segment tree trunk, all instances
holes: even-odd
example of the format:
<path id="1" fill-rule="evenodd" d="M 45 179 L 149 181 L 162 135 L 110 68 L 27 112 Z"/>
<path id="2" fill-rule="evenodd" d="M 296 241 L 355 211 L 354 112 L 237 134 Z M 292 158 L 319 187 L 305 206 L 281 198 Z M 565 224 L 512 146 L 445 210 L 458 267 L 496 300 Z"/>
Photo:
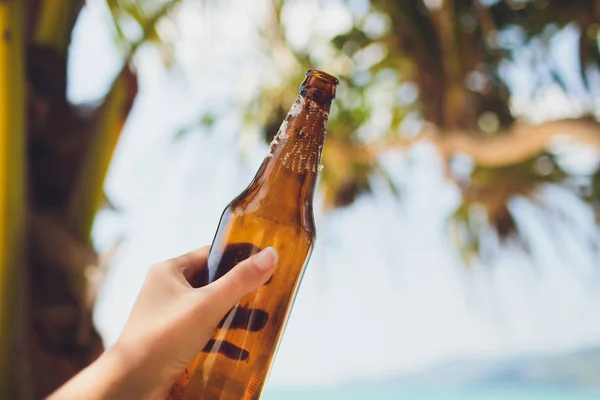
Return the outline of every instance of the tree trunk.
<path id="1" fill-rule="evenodd" d="M 33 399 L 44 398 L 98 356 L 103 348 L 101 339 L 92 324 L 92 310 L 95 293 L 91 292 L 86 278 L 97 266 L 97 258 L 90 240 L 91 223 L 103 197 L 102 187 L 111 156 L 137 91 L 137 78 L 126 65 L 119 74 L 101 105 L 97 107 L 78 108 L 68 103 L 66 96 L 66 68 L 71 31 L 83 2 L 76 0 L 57 1 L 52 0 L 0 1 L 0 98 L 0 336 L 0 391 L 2 398 Z"/>

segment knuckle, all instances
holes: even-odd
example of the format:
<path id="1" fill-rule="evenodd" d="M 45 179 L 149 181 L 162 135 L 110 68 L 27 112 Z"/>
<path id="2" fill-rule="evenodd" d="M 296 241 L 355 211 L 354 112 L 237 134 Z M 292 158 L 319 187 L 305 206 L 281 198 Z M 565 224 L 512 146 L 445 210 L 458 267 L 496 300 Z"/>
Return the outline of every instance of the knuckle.
<path id="1" fill-rule="evenodd" d="M 263 275 L 257 265 L 254 259 L 251 257 L 238 265 L 236 268 L 238 268 L 237 273 L 237 277 L 240 286 L 244 291 L 248 291 L 252 287 L 256 285 L 258 281 L 260 281 Z"/>
<path id="2" fill-rule="evenodd" d="M 230 283 L 233 291 L 236 293 L 241 293 L 245 291 L 247 284 L 247 274 L 245 274 L 243 268 L 238 270 L 233 273 L 230 279 Z"/>
<path id="3" fill-rule="evenodd" d="M 184 254 L 167 261 L 167 263 L 174 265 L 185 265 L 189 263 L 191 261 L 192 257 L 188 254 Z"/>
<path id="4" fill-rule="evenodd" d="M 245 268 L 245 273 L 250 276 L 248 278 L 255 277 L 260 270 L 258 267 L 254 257 L 250 257 L 250 258 L 246 260 L 246 264 L 247 268 Z"/>
<path id="5" fill-rule="evenodd" d="M 232 301 L 237 302 L 257 285 L 261 275 L 257 273 L 259 270 L 256 266 L 255 262 L 250 258 L 241 262 L 217 281 L 202 288 L 204 296 L 212 297 L 215 296 L 228 299 Z"/>
<path id="6" fill-rule="evenodd" d="M 165 263 L 158 263 L 151 265 L 149 269 L 148 268 L 147 276 L 150 280 L 154 277 L 162 275 L 164 270 L 165 270 Z"/>

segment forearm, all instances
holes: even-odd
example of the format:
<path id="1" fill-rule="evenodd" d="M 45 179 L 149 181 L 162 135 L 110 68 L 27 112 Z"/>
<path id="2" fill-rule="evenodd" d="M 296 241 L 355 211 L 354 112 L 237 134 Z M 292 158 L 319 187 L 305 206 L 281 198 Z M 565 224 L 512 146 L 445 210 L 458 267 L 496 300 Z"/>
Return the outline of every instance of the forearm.
<path id="1" fill-rule="evenodd" d="M 95 361 L 83 370 L 50 396 L 48 400 L 73 400 L 78 399 L 99 400 L 146 399 L 157 390 L 153 382 L 144 377 L 142 372 L 145 368 L 138 364 L 133 357 L 113 348 L 105 352 Z"/>

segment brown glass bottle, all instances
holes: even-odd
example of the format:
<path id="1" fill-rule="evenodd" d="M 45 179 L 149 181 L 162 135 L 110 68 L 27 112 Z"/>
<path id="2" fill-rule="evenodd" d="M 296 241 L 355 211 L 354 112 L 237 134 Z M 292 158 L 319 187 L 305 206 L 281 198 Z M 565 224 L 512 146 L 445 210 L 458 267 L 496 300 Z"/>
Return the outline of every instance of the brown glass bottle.
<path id="1" fill-rule="evenodd" d="M 250 185 L 226 207 L 222 215 L 208 258 L 208 273 L 201 285 L 216 280 L 238 263 L 268 246 L 274 247 L 279 252 L 279 266 L 272 278 L 258 290 L 244 297 L 221 322 L 220 327 L 203 351 L 178 379 L 171 389 L 168 400 L 259 400 L 305 267 L 310 256 L 316 235 L 313 214 L 313 198 L 331 103 L 339 80 L 329 74 L 315 70 L 309 70 L 300 88 L 300 93 L 271 144 L 268 154 Z"/>

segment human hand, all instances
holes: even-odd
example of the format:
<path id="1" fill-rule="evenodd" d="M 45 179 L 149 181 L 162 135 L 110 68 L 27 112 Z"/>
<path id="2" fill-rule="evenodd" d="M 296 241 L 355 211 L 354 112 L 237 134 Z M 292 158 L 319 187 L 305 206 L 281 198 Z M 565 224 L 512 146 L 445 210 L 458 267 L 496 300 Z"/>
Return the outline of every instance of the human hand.
<path id="1" fill-rule="evenodd" d="M 174 380 L 193 360 L 202 350 L 227 312 L 245 295 L 263 285 L 272 275 L 277 263 L 277 254 L 274 249 L 268 248 L 240 263 L 218 280 L 200 288 L 195 288 L 190 284 L 207 269 L 208 246 L 178 257 L 152 266 L 149 271 L 124 328 L 115 345 L 104 353 L 99 359 L 52 395 L 49 400 L 84 398 L 91 399 L 142 399 L 166 393 Z"/>

